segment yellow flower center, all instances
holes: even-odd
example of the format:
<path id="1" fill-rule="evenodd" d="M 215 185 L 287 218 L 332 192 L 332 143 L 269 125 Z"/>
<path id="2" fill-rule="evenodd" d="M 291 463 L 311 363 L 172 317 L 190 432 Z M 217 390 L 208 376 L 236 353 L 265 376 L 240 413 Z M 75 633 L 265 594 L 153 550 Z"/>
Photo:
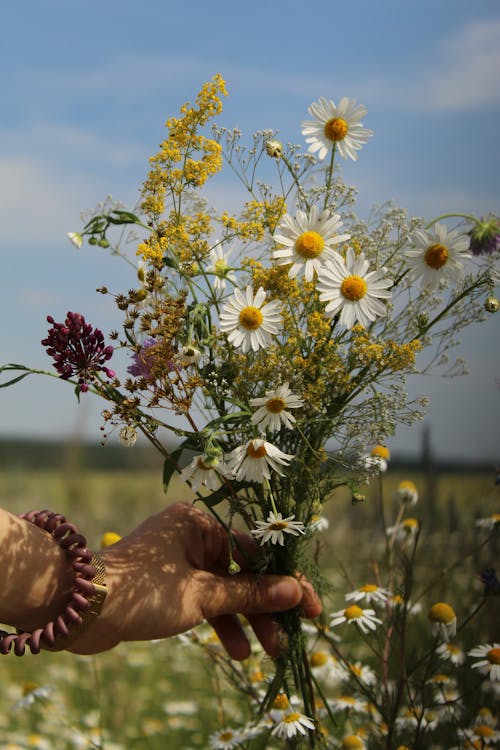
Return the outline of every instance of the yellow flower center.
<path id="1" fill-rule="evenodd" d="M 362 674 L 362 669 L 358 666 L 354 664 L 349 664 L 348 666 L 349 672 L 355 676 L 355 677 L 360 678 Z"/>
<path id="2" fill-rule="evenodd" d="M 311 653 L 309 659 L 311 667 L 320 667 L 325 665 L 329 661 L 329 656 L 327 652 L 321 651 L 318 651 Z"/>
<path id="3" fill-rule="evenodd" d="M 432 606 L 429 612 L 429 617 L 432 621 L 436 622 L 440 622 L 446 624 L 453 622 L 456 618 L 455 613 L 451 606 L 445 603 L 439 602 Z"/>
<path id="4" fill-rule="evenodd" d="M 345 278 L 342 283 L 340 289 L 342 295 L 347 299 L 351 301 L 357 301 L 363 298 L 367 292 L 367 285 L 363 278 L 356 275 L 352 275 Z"/>
<path id="5" fill-rule="evenodd" d="M 319 256 L 323 252 L 324 246 L 324 239 L 320 234 L 314 231 L 307 231 L 299 236 L 295 242 L 295 250 L 299 256 L 305 259 L 313 259 Z"/>
<path id="6" fill-rule="evenodd" d="M 443 674 L 435 674 L 430 680 L 436 684 L 443 684 L 449 682 L 449 678 L 447 675 Z"/>
<path id="7" fill-rule="evenodd" d="M 324 133 L 327 138 L 333 142 L 337 142 L 343 140 L 347 134 L 348 130 L 348 126 L 346 121 L 340 117 L 330 119 L 325 125 L 324 128 Z"/>
<path id="8" fill-rule="evenodd" d="M 486 737 L 491 738 L 494 734 L 494 729 L 486 724 L 480 724 L 475 727 L 474 732 L 477 736 L 482 737 Z"/>
<path id="9" fill-rule="evenodd" d="M 234 734 L 232 731 L 228 730 L 223 732 L 219 735 L 219 741 L 225 742 L 233 739 L 234 738 Z"/>
<path id="10" fill-rule="evenodd" d="M 252 331 L 258 329 L 262 325 L 263 319 L 263 315 L 261 311 L 257 308 L 253 306 L 247 306 L 240 312 L 239 317 L 239 324 L 243 327 L 247 329 Z"/>
<path id="11" fill-rule="evenodd" d="M 363 747 L 363 743 L 361 739 L 355 735 L 348 735 L 342 740 L 342 744 L 341 746 L 342 750 L 358 750 Z"/>
<path id="12" fill-rule="evenodd" d="M 500 665 L 500 648 L 494 648 L 489 650 L 486 656 L 490 664 L 499 665 Z"/>
<path id="13" fill-rule="evenodd" d="M 286 402 L 281 398 L 276 397 L 269 399 L 266 403 L 266 407 L 268 411 L 274 414 L 278 414 L 284 410 L 286 406 Z"/>
<path id="14" fill-rule="evenodd" d="M 359 619 L 363 614 L 363 609 L 356 605 L 352 605 L 344 610 L 344 615 L 348 620 Z"/>
<path id="15" fill-rule="evenodd" d="M 500 523 L 500 513 L 494 513 L 491 515 L 491 519 L 496 525 L 496 523 Z"/>
<path id="16" fill-rule="evenodd" d="M 404 480 L 399 483 L 398 488 L 400 490 L 407 490 L 411 492 L 416 492 L 416 486 L 412 481 L 408 480 Z"/>
<path id="17" fill-rule="evenodd" d="M 289 705 L 289 701 L 287 696 L 283 693 L 278 693 L 273 701 L 273 708 L 280 710 L 285 710 Z"/>
<path id="18" fill-rule="evenodd" d="M 377 585 L 371 584 L 364 584 L 360 589 L 360 591 L 367 593 L 371 593 L 377 591 L 379 587 Z"/>
<path id="19" fill-rule="evenodd" d="M 293 712 L 283 717 L 282 721 L 286 723 L 291 723 L 295 722 L 299 720 L 301 715 L 299 713 Z"/>
<path id="20" fill-rule="evenodd" d="M 418 523 L 417 519 L 413 518 L 408 518 L 404 520 L 402 525 L 404 529 L 408 530 L 406 531 L 411 531 L 418 527 Z"/>
<path id="21" fill-rule="evenodd" d="M 375 456 L 388 460 L 390 459 L 390 452 L 388 448 L 386 446 L 382 445 L 376 445 L 372 450 L 370 455 Z"/>
<path id="22" fill-rule="evenodd" d="M 264 444 L 263 444 L 255 448 L 253 442 L 250 442 L 247 447 L 246 452 L 248 456 L 252 458 L 257 459 L 263 458 L 266 454 L 266 450 Z"/>
<path id="23" fill-rule="evenodd" d="M 216 275 L 221 277 L 225 276 L 228 266 L 227 262 L 223 259 L 219 259 L 214 263 L 214 268 Z"/>
<path id="24" fill-rule="evenodd" d="M 428 247 L 425 253 L 425 263 L 430 267 L 437 270 L 444 266 L 447 262 L 449 253 L 447 248 L 441 244 L 437 243 Z"/>
<path id="25" fill-rule="evenodd" d="M 269 525 L 269 529 L 279 531 L 288 528 L 289 524 L 285 521 L 276 521 Z"/>

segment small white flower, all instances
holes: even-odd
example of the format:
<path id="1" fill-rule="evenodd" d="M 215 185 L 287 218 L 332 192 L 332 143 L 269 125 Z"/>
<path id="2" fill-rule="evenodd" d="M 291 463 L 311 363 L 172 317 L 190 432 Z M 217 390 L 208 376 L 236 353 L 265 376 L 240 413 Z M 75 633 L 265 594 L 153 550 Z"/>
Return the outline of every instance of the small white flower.
<path id="1" fill-rule="evenodd" d="M 226 287 L 226 281 L 229 280 L 234 283 L 236 280 L 235 274 L 230 270 L 229 258 L 232 251 L 225 252 L 220 244 L 211 249 L 209 255 L 210 265 L 207 266 L 207 271 L 215 275 L 214 282 L 214 287 L 216 292 L 223 292 Z"/>
<path id="2" fill-rule="evenodd" d="M 357 321 L 366 327 L 378 317 L 384 317 L 387 313 L 387 307 L 381 300 L 391 298 L 391 292 L 392 280 L 386 276 L 384 268 L 369 272 L 369 263 L 361 252 L 358 256 L 352 248 L 348 248 L 345 261 L 341 255 L 337 254 L 322 265 L 318 272 L 318 283 L 317 287 L 320 294 L 320 300 L 327 303 L 325 311 L 331 318 L 340 313 L 340 324 L 351 330 Z"/>
<path id="3" fill-rule="evenodd" d="M 260 544 L 262 545 L 269 541 L 273 544 L 278 543 L 280 546 L 284 546 L 284 535 L 289 534 L 296 536 L 304 533 L 305 529 L 303 522 L 293 520 L 296 517 L 292 514 L 284 519 L 281 513 L 276 514 L 271 510 L 266 521 L 256 521 L 256 529 L 251 530 L 251 534 L 260 540 Z"/>
<path id="4" fill-rule="evenodd" d="M 376 617 L 374 609 L 364 609 L 354 604 L 347 608 L 336 612 L 332 614 L 330 624 L 333 627 L 346 622 L 349 624 L 355 623 L 365 635 L 370 630 L 375 630 L 378 625 L 382 624 L 382 621 Z"/>
<path id="5" fill-rule="evenodd" d="M 389 591 L 375 584 L 364 584 L 363 586 L 345 595 L 346 602 L 347 601 L 359 602 L 357 601 L 365 600 L 367 604 L 372 604 L 384 605 L 390 595 Z"/>
<path id="6" fill-rule="evenodd" d="M 137 431 L 134 427 L 130 425 L 126 425 L 120 430 L 119 435 L 119 439 L 121 444 L 126 447 L 132 447 L 136 443 L 137 437 Z"/>
<path id="7" fill-rule="evenodd" d="M 41 686 L 34 684 L 26 684 L 24 691 L 24 695 L 13 705 L 12 710 L 15 711 L 32 706 L 35 702 L 39 701 L 43 702 L 48 700 L 51 693 L 54 689 L 52 686 L 48 685 Z"/>
<path id="8" fill-rule="evenodd" d="M 205 454 L 194 457 L 190 463 L 181 471 L 180 478 L 184 482 L 189 481 L 191 487 L 196 493 L 201 485 L 213 492 L 217 490 L 222 486 L 224 477 L 231 476 L 222 458 L 208 456 Z"/>
<path id="9" fill-rule="evenodd" d="M 449 660 L 454 665 L 458 666 L 464 663 L 465 659 L 465 655 L 463 651 L 459 648 L 453 644 L 448 642 L 444 642 L 436 649 L 436 653 L 439 655 L 442 660 Z"/>
<path id="10" fill-rule="evenodd" d="M 236 289 L 223 308 L 220 318 L 220 329 L 228 335 L 228 341 L 236 347 L 241 347 L 243 354 L 251 350 L 255 351 L 267 347 L 271 344 L 272 336 L 279 332 L 281 324 L 280 305 L 278 301 L 265 302 L 266 296 L 265 290 L 261 286 L 254 296 L 252 287 L 248 286 L 244 292 Z"/>
<path id="11" fill-rule="evenodd" d="M 472 665 L 472 668 L 478 668 L 483 674 L 488 674 L 490 681 L 500 681 L 500 643 L 495 643 L 491 644 L 484 644 L 469 650 L 468 655 L 474 658 L 478 658 L 481 660 Z"/>
<path id="12" fill-rule="evenodd" d="M 344 679 L 349 679 L 350 681 L 353 677 L 357 680 L 365 685 L 374 685 L 377 681 L 377 677 L 374 671 L 360 662 L 354 663 L 346 663 L 343 669 L 345 670 Z"/>
<path id="13" fill-rule="evenodd" d="M 308 526 L 308 531 L 316 533 L 328 530 L 330 525 L 329 520 L 326 516 L 320 515 L 313 515 Z"/>
<path id="14" fill-rule="evenodd" d="M 437 602 L 430 609 L 428 615 L 431 624 L 432 636 L 437 637 L 446 642 L 456 635 L 456 630 L 457 620 L 456 615 L 452 607 L 448 604 L 444 602 Z"/>
<path id="15" fill-rule="evenodd" d="M 460 234 L 458 230 L 449 231 L 444 224 L 436 223 L 431 231 L 416 230 L 411 239 L 412 247 L 405 253 L 410 271 L 407 279 L 411 282 L 421 278 L 421 287 L 434 291 L 449 280 L 459 283 L 463 276 L 463 262 L 472 257 L 468 251 L 470 244 L 470 237 L 466 234 Z"/>
<path id="16" fill-rule="evenodd" d="M 489 516 L 484 518 L 477 519 L 475 523 L 479 528 L 483 528 L 487 530 L 492 530 L 496 527 L 500 527 L 500 513 L 493 513 Z"/>
<path id="17" fill-rule="evenodd" d="M 291 392 L 288 383 L 284 383 L 275 389 L 266 391 L 265 396 L 251 399 L 249 404 L 253 407 L 259 407 L 255 413 L 251 416 L 251 422 L 262 430 L 278 431 L 282 425 L 287 428 L 291 428 L 295 422 L 295 418 L 286 410 L 299 408 L 303 405 L 303 401 L 297 396 Z"/>
<path id="18" fill-rule="evenodd" d="M 192 364 L 197 365 L 203 354 L 195 347 L 191 345 L 186 345 L 188 346 L 183 346 L 180 352 L 176 357 L 176 361 L 181 365 L 186 366 Z"/>
<path id="19" fill-rule="evenodd" d="M 288 465 L 294 456 L 290 454 L 286 454 L 272 444 L 262 439 L 252 439 L 247 443 L 236 448 L 226 456 L 226 462 L 227 470 L 232 473 L 238 481 L 245 480 L 262 483 L 266 479 L 270 479 L 270 468 L 282 476 L 284 476 L 279 467 Z"/>
<path id="20" fill-rule="evenodd" d="M 281 265 L 292 264 L 288 274 L 292 278 L 296 277 L 304 269 L 305 281 L 312 281 L 314 276 L 325 261 L 338 253 L 334 246 L 350 238 L 350 234 L 336 234 L 342 223 L 339 214 L 331 214 L 327 209 L 318 215 L 318 210 L 316 206 L 312 206 L 309 215 L 299 210 L 294 218 L 287 213 L 283 217 L 273 236 L 274 241 L 283 247 L 276 250 L 272 253 L 272 257 Z"/>
<path id="21" fill-rule="evenodd" d="M 334 145 L 342 158 L 347 159 L 357 160 L 356 151 L 362 147 L 373 133 L 362 126 L 361 120 L 367 112 L 366 108 L 362 105 L 356 105 L 355 99 L 344 97 L 340 100 L 338 107 L 333 101 L 320 97 L 318 101 L 311 104 L 308 110 L 313 120 L 302 121 L 302 134 L 306 136 L 306 143 L 310 144 L 308 150 L 312 153 L 317 153 L 319 159 L 323 160 Z"/>
<path id="22" fill-rule="evenodd" d="M 403 544 L 411 543 L 415 539 L 419 529 L 419 523 L 417 519 L 412 517 L 410 517 L 403 520 L 401 523 L 387 527 L 387 536 L 394 536 L 397 541 Z"/>
<path id="23" fill-rule="evenodd" d="M 240 733 L 231 728 L 228 727 L 212 734 L 209 739 L 211 750 L 231 750 L 241 745 L 243 738 Z"/>
<path id="24" fill-rule="evenodd" d="M 418 500 L 418 492 L 415 484 L 409 480 L 403 480 L 398 485 L 394 493 L 394 498 L 405 505 L 411 506 L 416 504 Z"/>
<path id="25" fill-rule="evenodd" d="M 271 733 L 273 736 L 286 738 L 287 739 L 295 736 L 299 733 L 305 736 L 308 730 L 313 730 L 315 727 L 314 723 L 312 719 L 298 712 L 290 712 L 292 713 L 285 714 L 280 721 L 276 724 Z"/>
<path id="26" fill-rule="evenodd" d="M 326 685 L 331 686 L 338 684 L 344 677 L 344 671 L 338 660 L 328 651 L 316 649 L 309 653 L 309 663 L 311 671 L 315 678 L 319 680 Z"/>
<path id="27" fill-rule="evenodd" d="M 336 710 L 346 710 L 361 713 L 366 713 L 366 703 L 358 699 L 348 695 L 342 695 L 334 698 L 330 701 L 331 706 Z"/>
<path id="28" fill-rule="evenodd" d="M 81 248 L 83 243 L 83 238 L 81 234 L 74 232 L 67 232 L 67 236 L 74 246 L 78 248 Z"/>

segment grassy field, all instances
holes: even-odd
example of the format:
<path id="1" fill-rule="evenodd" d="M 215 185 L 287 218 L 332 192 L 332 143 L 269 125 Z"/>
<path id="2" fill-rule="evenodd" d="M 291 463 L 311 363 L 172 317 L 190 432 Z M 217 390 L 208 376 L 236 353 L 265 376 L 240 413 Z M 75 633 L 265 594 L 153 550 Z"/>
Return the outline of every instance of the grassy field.
<path id="1" fill-rule="evenodd" d="M 242 700 L 225 686 L 221 676 L 201 648 L 173 639 L 159 643 L 123 644 L 111 652 L 92 657 L 77 657 L 63 653 L 3 659 L 0 686 L 0 750 L 93 748 L 153 750 L 166 747 L 185 750 L 209 747 L 207 736 L 225 722 L 248 720 Z M 415 571 L 420 590 L 434 601 L 482 592 L 476 578 L 477 571 L 498 561 L 498 538 L 475 552 L 479 539 L 474 519 L 499 511 L 500 489 L 494 485 L 494 473 L 441 473 L 431 476 L 389 470 L 380 483 L 373 481 L 366 502 L 352 506 L 349 496 L 340 490 L 325 509 L 331 528 L 322 534 L 319 549 L 323 568 L 333 585 L 329 610 L 339 609 L 343 593 L 373 578 L 374 562 L 382 548 L 379 496 L 382 492 L 384 512 L 389 523 L 394 514 L 392 492 L 401 479 L 412 479 L 419 489 L 420 501 L 411 511 L 423 524 L 423 553 Z M 124 535 L 142 519 L 168 502 L 190 499 L 184 487 L 173 482 L 168 497 L 164 497 L 158 472 L 127 472 L 84 470 L 70 467 L 62 471 L 4 470 L 0 475 L 0 499 L 4 507 L 13 512 L 45 507 L 65 513 L 86 533 L 90 547 L 97 547 L 102 534 L 110 529 Z M 476 618 L 469 643 L 498 641 L 499 602 L 499 597 Z M 254 666 L 251 659 L 245 668 L 250 675 Z M 202 639 L 211 635 L 202 629 Z"/>

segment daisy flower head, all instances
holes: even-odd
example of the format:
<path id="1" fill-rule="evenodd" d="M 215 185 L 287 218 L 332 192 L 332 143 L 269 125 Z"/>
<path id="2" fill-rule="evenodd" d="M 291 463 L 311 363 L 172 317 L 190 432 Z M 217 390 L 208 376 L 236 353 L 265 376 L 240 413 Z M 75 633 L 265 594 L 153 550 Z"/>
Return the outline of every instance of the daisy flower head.
<path id="1" fill-rule="evenodd" d="M 416 537 L 419 530 L 419 522 L 416 518 L 408 517 L 398 524 L 387 527 L 387 536 L 394 536 L 397 541 L 403 544 L 412 542 Z"/>
<path id="2" fill-rule="evenodd" d="M 344 676 L 343 669 L 338 661 L 329 651 L 321 650 L 315 650 L 308 654 L 308 659 L 311 671 L 315 678 L 320 680 L 327 685 L 334 685 L 341 681 Z"/>
<path id="3" fill-rule="evenodd" d="M 231 728 L 227 727 L 212 734 L 209 738 L 211 750 L 231 750 L 240 746 L 243 738 L 240 733 Z"/>
<path id="4" fill-rule="evenodd" d="M 456 635 L 457 618 L 455 612 L 449 604 L 442 602 L 437 602 L 430 609 L 428 615 L 431 625 L 433 636 L 437 637 L 446 642 Z"/>
<path id="5" fill-rule="evenodd" d="M 254 295 L 253 288 L 249 286 L 243 291 L 236 289 L 223 308 L 220 318 L 220 329 L 228 335 L 228 341 L 236 347 L 241 347 L 242 352 L 246 353 L 250 350 L 257 351 L 270 345 L 272 340 L 272 336 L 279 332 L 281 323 L 281 316 L 279 310 L 281 304 L 277 301 L 266 302 L 266 293 L 261 286 Z"/>
<path id="6" fill-rule="evenodd" d="M 474 658 L 481 659 L 472 665 L 472 668 L 477 668 L 483 673 L 488 675 L 491 681 L 500 681 L 500 643 L 495 643 L 491 644 L 484 644 L 469 650 L 468 655 Z"/>
<path id="7" fill-rule="evenodd" d="M 311 104 L 308 110 L 313 119 L 302 121 L 302 133 L 309 144 L 308 151 L 317 155 L 320 160 L 324 159 L 334 146 L 343 159 L 357 160 L 357 152 L 374 132 L 363 127 L 361 121 L 368 111 L 363 105 L 356 105 L 356 100 L 344 96 L 337 106 L 334 101 L 320 97 L 318 101 Z"/>
<path id="8" fill-rule="evenodd" d="M 315 729 L 314 721 L 310 718 L 298 712 L 291 712 L 284 715 L 278 723 L 274 727 L 270 735 L 287 739 L 294 737 L 299 733 L 306 736 L 307 731 Z"/>
<path id="9" fill-rule="evenodd" d="M 341 227 L 342 223 L 339 214 L 331 214 L 327 209 L 319 215 L 317 206 L 312 206 L 308 215 L 300 209 L 294 218 L 287 213 L 283 217 L 273 236 L 274 241 L 283 247 L 273 251 L 272 257 L 280 265 L 292 264 L 288 274 L 292 278 L 296 277 L 303 269 L 306 282 L 313 281 L 314 272 L 318 273 L 319 269 L 324 262 L 336 254 L 335 245 L 350 239 L 350 234 L 337 234 L 337 230 Z"/>
<path id="10" fill-rule="evenodd" d="M 366 745 L 363 739 L 359 735 L 353 734 L 344 736 L 342 740 L 340 746 L 341 750 L 366 750 Z"/>
<path id="11" fill-rule="evenodd" d="M 386 602 L 390 594 L 388 590 L 381 587 L 375 584 L 364 584 L 364 585 L 344 596 L 347 602 L 351 601 L 356 602 L 364 600 L 369 604 L 373 604 L 384 605 Z"/>
<path id="12" fill-rule="evenodd" d="M 216 491 L 222 486 L 224 478 L 230 475 L 221 456 L 210 456 L 203 454 L 194 457 L 190 463 L 181 471 L 180 478 L 184 482 L 189 481 L 192 489 L 196 492 L 202 486 L 211 491 Z"/>
<path id="13" fill-rule="evenodd" d="M 281 513 L 275 513 L 271 511 L 268 516 L 266 521 L 256 521 L 256 529 L 251 530 L 251 534 L 260 540 L 261 546 L 269 541 L 273 544 L 277 543 L 281 546 L 284 546 L 285 534 L 289 534 L 296 536 L 304 533 L 305 529 L 303 522 L 294 520 L 295 516 L 293 514 L 284 518 Z"/>
<path id="14" fill-rule="evenodd" d="M 473 728 L 465 730 L 464 733 L 471 743 L 471 747 L 484 748 L 492 745 L 496 745 L 500 740 L 500 732 L 488 724 L 484 723 L 482 724 L 476 724 Z"/>
<path id="15" fill-rule="evenodd" d="M 443 642 L 436 650 L 436 652 L 442 660 L 448 660 L 457 667 L 463 664 L 465 660 L 465 655 L 463 651 L 457 646 L 449 642 Z"/>
<path id="16" fill-rule="evenodd" d="M 387 313 L 387 306 L 380 300 L 392 298 L 390 288 L 393 282 L 387 276 L 384 268 L 368 272 L 369 264 L 362 252 L 357 256 L 353 248 L 348 248 L 345 259 L 339 254 L 335 255 L 322 265 L 319 271 L 317 288 L 320 293 L 320 300 L 327 303 L 324 311 L 332 318 L 340 312 L 340 324 L 351 330 L 358 320 L 365 328 L 378 317 L 384 317 Z"/>
<path id="17" fill-rule="evenodd" d="M 255 438 L 243 445 L 239 446 L 226 456 L 226 465 L 228 472 L 234 475 L 236 480 L 246 480 L 261 483 L 266 479 L 270 479 L 270 468 L 283 476 L 280 466 L 287 466 L 295 456 L 285 453 L 272 444 L 262 439 Z"/>
<path id="18" fill-rule="evenodd" d="M 374 630 L 381 624 L 381 620 L 376 617 L 374 609 L 364 609 L 355 604 L 336 612 L 332 614 L 330 624 L 333 627 L 346 622 L 349 624 L 355 623 L 365 635 L 370 630 Z"/>
<path id="19" fill-rule="evenodd" d="M 486 530 L 490 531 L 497 527 L 500 528 L 500 513 L 492 513 L 491 515 L 483 518 L 477 519 L 475 523 L 477 527 L 486 529 Z"/>
<path id="20" fill-rule="evenodd" d="M 418 491 L 415 484 L 409 480 L 403 480 L 398 485 L 394 493 L 394 498 L 404 505 L 411 506 L 416 504 L 418 500 Z"/>
<path id="21" fill-rule="evenodd" d="M 468 251 L 470 244 L 470 237 L 466 234 L 460 234 L 458 230 L 449 231 L 444 224 L 436 223 L 430 231 L 422 230 L 416 230 L 411 239 L 412 249 L 407 250 L 405 254 L 410 270 L 408 278 L 410 282 L 421 279 L 421 287 L 433 291 L 449 281 L 460 282 L 463 276 L 463 262 L 471 257 Z"/>
<path id="22" fill-rule="evenodd" d="M 214 274 L 214 287 L 216 292 L 223 292 L 226 287 L 226 281 L 228 280 L 234 283 L 236 281 L 236 277 L 232 271 L 229 262 L 231 251 L 224 252 L 223 247 L 219 244 L 210 250 L 209 257 L 210 264 L 207 267 L 207 272 Z"/>
<path id="23" fill-rule="evenodd" d="M 303 401 L 290 390 L 288 383 L 285 383 L 272 390 L 266 391 L 265 396 L 251 399 L 249 404 L 253 407 L 258 407 L 257 411 L 251 416 L 251 422 L 262 430 L 277 431 L 283 426 L 287 428 L 291 428 L 295 422 L 295 417 L 286 409 L 294 409 L 299 408 L 303 405 Z"/>

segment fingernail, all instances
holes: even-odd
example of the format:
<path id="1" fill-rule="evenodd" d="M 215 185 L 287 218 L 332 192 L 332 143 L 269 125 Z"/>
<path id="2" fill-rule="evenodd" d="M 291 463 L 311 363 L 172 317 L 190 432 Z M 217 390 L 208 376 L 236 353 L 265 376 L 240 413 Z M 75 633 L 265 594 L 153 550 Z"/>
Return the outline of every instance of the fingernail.
<path id="1" fill-rule="evenodd" d="M 278 608 L 289 609 L 296 605 L 300 599 L 300 588 L 298 582 L 289 578 L 280 580 L 272 584 L 269 589 L 268 594 L 269 603 Z"/>

